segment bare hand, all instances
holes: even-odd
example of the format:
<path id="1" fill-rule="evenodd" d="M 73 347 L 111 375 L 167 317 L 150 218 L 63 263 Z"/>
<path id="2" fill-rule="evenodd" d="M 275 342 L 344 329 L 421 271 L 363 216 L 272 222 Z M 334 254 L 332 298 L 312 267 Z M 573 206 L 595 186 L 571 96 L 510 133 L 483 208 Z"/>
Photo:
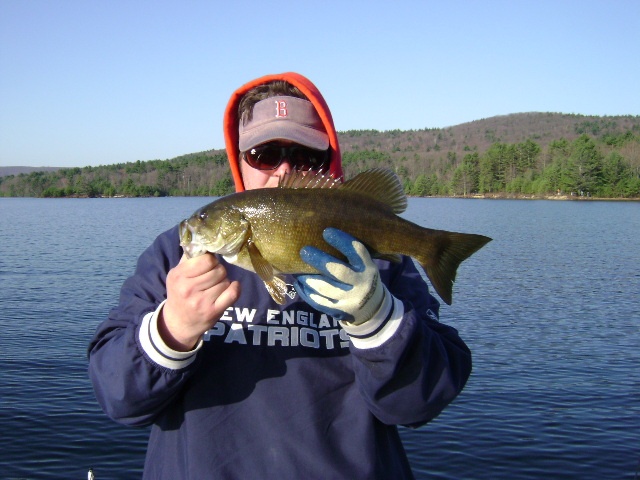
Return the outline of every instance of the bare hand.
<path id="1" fill-rule="evenodd" d="M 214 255 L 208 253 L 191 259 L 183 256 L 178 265 L 169 271 L 166 279 L 167 293 L 167 300 L 158 318 L 158 330 L 165 343 L 171 348 L 178 351 L 188 351 L 196 345 L 203 333 L 213 327 L 227 308 L 237 300 L 240 294 L 240 286 L 237 281 L 231 282 L 227 279 L 226 269 L 218 261 Z"/>

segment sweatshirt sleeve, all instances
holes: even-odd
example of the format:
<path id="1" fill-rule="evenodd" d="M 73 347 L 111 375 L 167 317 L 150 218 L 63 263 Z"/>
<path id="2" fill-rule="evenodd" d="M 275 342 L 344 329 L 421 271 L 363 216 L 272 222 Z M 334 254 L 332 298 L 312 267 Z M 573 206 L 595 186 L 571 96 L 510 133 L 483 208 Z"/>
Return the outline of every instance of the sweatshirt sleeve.
<path id="1" fill-rule="evenodd" d="M 424 424 L 437 416 L 462 390 L 471 372 L 471 353 L 454 328 L 438 322 L 439 303 L 429 292 L 427 286 L 410 258 L 404 257 L 401 266 L 379 263 L 382 278 L 391 295 L 388 295 L 375 325 L 343 326 L 351 338 L 351 349 L 356 377 L 360 391 L 373 414 L 383 423 L 416 426 Z"/>
<path id="2" fill-rule="evenodd" d="M 109 314 L 107 319 L 99 326 L 89 346 L 89 373 L 98 402 L 107 415 L 117 421 L 131 425 L 148 425 L 165 406 L 170 403 L 189 377 L 195 367 L 197 346 L 192 352 L 175 352 L 165 345 L 158 334 L 156 325 L 157 315 L 166 298 L 165 278 L 168 270 L 178 263 L 181 255 L 176 227 L 159 236 L 151 246 L 140 256 L 134 274 L 125 281 L 121 289 L 119 303 Z"/>

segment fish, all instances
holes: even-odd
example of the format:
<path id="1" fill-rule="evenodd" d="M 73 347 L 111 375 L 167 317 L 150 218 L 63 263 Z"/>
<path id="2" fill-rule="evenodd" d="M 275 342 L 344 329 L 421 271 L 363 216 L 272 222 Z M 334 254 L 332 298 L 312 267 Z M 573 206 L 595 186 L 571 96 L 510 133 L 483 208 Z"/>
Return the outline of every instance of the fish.
<path id="1" fill-rule="evenodd" d="M 319 272 L 301 259 L 299 253 L 302 247 L 313 246 L 343 260 L 345 256 L 324 241 L 322 234 L 327 227 L 337 228 L 353 236 L 365 245 L 372 257 L 398 262 L 402 255 L 410 256 L 420 264 L 438 295 L 447 304 L 451 305 L 453 286 L 459 265 L 492 239 L 483 235 L 452 232 L 423 227 L 399 216 L 407 208 L 407 198 L 400 180 L 393 171 L 383 168 L 376 168 L 360 173 L 345 183 L 321 172 L 303 172 L 295 170 L 281 178 L 277 187 L 248 190 L 222 197 L 202 207 L 179 224 L 180 243 L 187 258 L 193 258 L 208 252 L 220 255 L 228 262 L 255 273 L 260 277 L 274 301 L 282 305 L 289 291 L 285 278 L 287 274 L 311 274 Z"/>

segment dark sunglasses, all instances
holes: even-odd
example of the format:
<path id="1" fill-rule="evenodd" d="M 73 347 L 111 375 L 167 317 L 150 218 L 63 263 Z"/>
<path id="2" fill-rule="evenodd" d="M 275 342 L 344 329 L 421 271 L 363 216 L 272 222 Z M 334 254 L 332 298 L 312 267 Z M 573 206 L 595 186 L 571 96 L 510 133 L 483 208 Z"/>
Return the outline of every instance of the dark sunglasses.
<path id="1" fill-rule="evenodd" d="M 318 150 L 298 145 L 283 146 L 281 145 L 270 145 L 266 145 L 258 146 L 246 151 L 242 154 L 246 162 L 252 167 L 259 170 L 273 170 L 279 167 L 283 160 L 286 158 L 294 169 L 303 171 L 316 170 L 320 170 L 328 164 L 329 156 L 329 150 Z"/>

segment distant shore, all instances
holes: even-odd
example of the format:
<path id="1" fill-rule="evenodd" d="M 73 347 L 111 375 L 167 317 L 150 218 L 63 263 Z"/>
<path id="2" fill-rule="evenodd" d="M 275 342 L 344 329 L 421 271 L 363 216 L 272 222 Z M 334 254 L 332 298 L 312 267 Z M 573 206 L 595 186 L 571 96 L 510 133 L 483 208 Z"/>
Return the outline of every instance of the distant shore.
<path id="1" fill-rule="evenodd" d="M 407 195 L 408 198 L 441 198 L 464 199 L 512 200 L 542 200 L 565 201 L 596 201 L 619 202 L 640 202 L 640 197 L 620 198 L 615 198 L 584 196 L 560 194 L 552 195 L 547 194 L 543 195 L 503 193 L 491 193 L 489 194 L 459 195 L 442 195 L 419 196 Z M 84 199 L 88 198 L 107 199 L 136 198 L 184 198 L 184 196 L 165 196 L 161 197 L 149 196 L 128 196 L 124 195 L 108 196 L 97 196 L 93 197 L 74 195 L 73 196 L 55 197 L 6 197 L 0 196 L 0 198 L 47 198 Z M 190 196 L 193 197 L 211 198 L 214 196 Z"/>
<path id="2" fill-rule="evenodd" d="M 538 194 L 540 195 L 528 194 L 494 193 L 489 194 L 478 194 L 462 196 L 443 196 L 439 198 L 483 199 L 510 200 L 543 200 L 566 201 L 597 201 L 636 202 L 640 201 L 640 197 L 620 198 L 599 197 L 561 194 L 560 195 Z M 421 197 L 424 198 L 438 198 L 438 196 L 434 196 L 432 197 Z"/>

